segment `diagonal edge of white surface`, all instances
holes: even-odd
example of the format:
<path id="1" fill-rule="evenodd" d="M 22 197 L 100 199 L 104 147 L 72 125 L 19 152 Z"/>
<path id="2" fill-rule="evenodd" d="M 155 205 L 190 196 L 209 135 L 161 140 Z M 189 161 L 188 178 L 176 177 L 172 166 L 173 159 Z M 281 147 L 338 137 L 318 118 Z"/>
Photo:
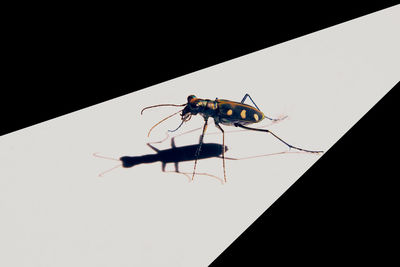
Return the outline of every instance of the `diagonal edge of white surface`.
<path id="1" fill-rule="evenodd" d="M 159 162 L 138 165 L 128 169 L 119 168 L 99 178 L 98 173 L 114 166 L 116 162 L 93 157 L 94 152 L 117 158 L 124 155 L 135 156 L 155 154 L 145 143 L 162 139 L 167 129 L 173 129 L 179 124 L 179 117 L 174 118 L 155 129 L 150 139 L 146 133 L 152 125 L 177 109 L 169 107 L 150 110 L 140 117 L 140 110 L 145 106 L 161 103 L 184 103 L 189 93 L 204 98 L 224 98 L 239 101 L 248 92 L 266 115 L 273 117 L 288 115 L 288 119 L 268 127 L 290 143 L 306 148 L 327 150 L 399 81 L 400 73 L 400 38 L 397 31 L 400 25 L 400 7 L 397 6 L 372 14 L 172 80 L 0 137 L 0 266 L 46 265 L 60 266 L 207 266 L 304 173 L 321 156 L 309 154 L 287 154 L 254 158 L 250 160 L 227 161 L 228 183 L 222 185 L 218 180 L 208 176 L 197 176 L 192 184 L 181 174 L 163 173 Z M 227 157 L 243 157 L 283 151 L 287 148 L 266 134 L 244 131 L 226 133 Z M 198 171 L 222 177 L 222 163 L 220 159 L 199 160 Z M 199 131 L 175 138 L 177 147 L 197 143 Z M 204 142 L 221 143 L 221 136 L 215 127 L 210 126 Z M 202 118 L 196 117 L 186 124 L 175 135 L 203 125 Z M 194 162 L 180 163 L 180 170 L 191 172 Z M 169 148 L 170 140 L 154 145 L 160 149 Z M 225 126 L 226 131 L 237 130 Z"/>

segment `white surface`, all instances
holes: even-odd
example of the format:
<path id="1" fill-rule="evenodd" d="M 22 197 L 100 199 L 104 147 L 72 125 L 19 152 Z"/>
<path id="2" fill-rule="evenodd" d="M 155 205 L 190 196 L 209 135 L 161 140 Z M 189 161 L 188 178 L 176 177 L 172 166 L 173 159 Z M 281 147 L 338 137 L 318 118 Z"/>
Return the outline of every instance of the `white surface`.
<path id="1" fill-rule="evenodd" d="M 228 183 L 221 185 L 220 181 L 208 176 L 197 176 L 192 184 L 181 174 L 161 172 L 161 163 L 143 164 L 127 169 L 118 168 L 99 179 L 98 174 L 114 166 L 116 162 L 93 157 L 94 152 L 117 158 L 124 155 L 137 156 L 154 153 L 145 143 L 163 139 L 166 129 L 174 129 L 179 123 L 178 116 L 155 129 L 149 139 L 146 133 L 152 125 L 178 109 L 171 107 L 158 108 L 139 115 L 142 107 L 160 103 L 184 103 L 189 94 L 212 99 L 216 97 L 239 101 L 248 92 L 267 116 L 289 115 L 289 118 L 269 128 L 288 142 L 304 148 L 327 150 L 381 98 L 396 84 L 400 76 L 400 40 L 398 32 L 400 24 L 400 7 L 392 8 L 242 57 L 70 114 L 0 137 L 0 266 L 207 266 L 311 166 L 321 156 L 308 154 L 287 154 L 237 161 L 227 161 Z M 227 156 L 239 157 L 284 151 L 286 147 L 266 134 L 246 131 L 226 134 Z M 198 171 L 223 177 L 221 159 L 199 160 Z M 197 143 L 200 131 L 176 138 L 177 147 Z M 175 135 L 203 125 L 203 119 L 197 116 L 181 128 Z M 205 142 L 222 142 L 220 133 L 205 136 Z M 180 163 L 180 170 L 191 172 L 194 162 Z M 161 149 L 169 148 L 170 140 L 155 146 Z M 218 132 L 210 122 L 209 133 Z M 173 165 L 168 165 L 167 170 L 173 170 Z M 227 131 L 237 129 L 223 127 Z"/>

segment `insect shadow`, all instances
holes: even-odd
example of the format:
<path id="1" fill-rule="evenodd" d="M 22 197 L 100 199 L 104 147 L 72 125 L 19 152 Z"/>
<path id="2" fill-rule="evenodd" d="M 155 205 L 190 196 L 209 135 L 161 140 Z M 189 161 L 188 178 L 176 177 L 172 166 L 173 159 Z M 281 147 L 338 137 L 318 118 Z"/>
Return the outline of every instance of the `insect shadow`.
<path id="1" fill-rule="evenodd" d="M 161 162 L 161 166 L 162 172 L 170 172 L 182 174 L 187 177 L 189 182 L 192 181 L 191 176 L 193 172 L 181 172 L 179 169 L 179 163 L 187 161 L 196 161 L 196 152 L 198 148 L 198 144 L 179 147 L 176 146 L 175 139 L 176 138 L 201 129 L 200 127 L 188 131 L 171 138 L 171 149 L 160 150 L 152 145 L 152 144 L 165 142 L 170 136 L 166 132 L 166 136 L 163 140 L 146 144 L 157 153 L 138 156 L 123 156 L 118 159 L 99 155 L 93 152 L 93 156 L 100 158 L 117 161 L 120 163 L 109 170 L 104 171 L 97 176 L 101 177 L 113 170 L 120 167 L 129 168 L 142 164 L 148 164 L 157 162 Z M 217 158 L 222 158 L 222 149 L 223 145 L 216 143 L 204 143 L 202 148 L 197 156 L 198 159 Z M 264 154 L 244 157 L 225 157 L 226 160 L 246 160 L 263 157 L 275 156 L 285 154 L 307 154 L 306 152 L 285 150 L 285 151 Z M 223 184 L 224 180 L 217 176 L 207 173 L 200 173 L 196 172 L 197 175 L 205 175 L 217 179 Z M 175 171 L 166 171 L 166 167 L 167 163 L 173 163 L 175 167 Z M 226 131 L 231 133 L 242 132 L 245 130 L 237 130 L 235 131 Z M 225 153 L 229 148 L 225 145 Z M 268 125 L 259 127 L 262 128 L 267 127 Z M 219 134 L 218 132 L 208 134 Z"/>
<path id="2" fill-rule="evenodd" d="M 129 168 L 142 164 L 148 164 L 157 162 L 161 162 L 161 166 L 162 172 L 172 172 L 170 171 L 166 171 L 166 167 L 167 163 L 173 163 L 175 168 L 173 172 L 182 174 L 188 177 L 189 181 L 190 181 L 189 173 L 181 172 L 179 169 L 179 162 L 192 161 L 196 160 L 196 157 L 199 159 L 204 159 L 217 157 L 220 158 L 223 152 L 223 145 L 216 143 L 204 143 L 199 154 L 196 156 L 196 152 L 198 148 L 198 144 L 179 147 L 176 146 L 174 136 L 171 140 L 171 148 L 163 150 L 161 150 L 148 143 L 146 144 L 157 153 L 153 154 L 149 154 L 138 156 L 122 156 L 117 160 L 122 163 L 98 175 L 102 176 L 106 173 L 118 167 Z M 218 179 L 222 184 L 223 182 L 222 178 L 206 173 L 195 173 L 199 175 L 206 175 Z M 94 153 L 94 156 L 107 159 L 113 159 L 106 157 L 100 156 Z M 224 147 L 225 152 L 228 150 L 227 146 Z"/>

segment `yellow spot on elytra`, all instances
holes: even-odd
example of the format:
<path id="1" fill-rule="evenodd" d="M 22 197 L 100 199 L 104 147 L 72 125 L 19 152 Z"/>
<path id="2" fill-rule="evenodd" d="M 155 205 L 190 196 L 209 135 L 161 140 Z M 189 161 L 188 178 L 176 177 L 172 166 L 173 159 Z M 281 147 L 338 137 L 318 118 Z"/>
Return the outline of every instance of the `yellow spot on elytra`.
<path id="1" fill-rule="evenodd" d="M 244 119 L 246 118 L 246 110 L 242 110 L 242 112 L 240 114 L 241 118 Z"/>
<path id="2" fill-rule="evenodd" d="M 227 114 L 228 116 L 232 115 L 233 111 L 231 109 L 227 111 Z"/>
<path id="3" fill-rule="evenodd" d="M 254 118 L 257 122 L 259 119 L 259 118 L 257 114 L 254 114 Z"/>

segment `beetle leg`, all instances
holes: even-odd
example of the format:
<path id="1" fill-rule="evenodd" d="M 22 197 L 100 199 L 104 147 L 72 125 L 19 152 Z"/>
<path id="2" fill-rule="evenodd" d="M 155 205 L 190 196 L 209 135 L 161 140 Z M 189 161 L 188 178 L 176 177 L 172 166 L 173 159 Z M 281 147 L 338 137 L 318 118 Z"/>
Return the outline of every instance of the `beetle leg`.
<path id="1" fill-rule="evenodd" d="M 223 143 L 222 150 L 223 166 L 224 176 L 224 180 L 226 183 L 226 176 L 225 159 L 225 144 L 224 135 L 224 131 L 220 125 L 216 122 L 215 121 L 215 125 L 221 130 L 223 138 L 222 139 Z"/>
<path id="2" fill-rule="evenodd" d="M 192 177 L 192 181 L 194 178 L 195 172 L 199 155 L 201 150 L 201 145 L 202 147 L 204 137 L 208 124 L 208 119 L 209 118 L 205 119 L 205 123 L 203 127 L 202 135 L 200 136 L 200 140 L 199 145 L 196 151 L 195 156 L 195 162 Z"/>
<path id="3" fill-rule="evenodd" d="M 247 93 L 246 94 L 243 98 L 241 102 L 243 105 L 245 101 L 247 98 L 250 98 L 251 101 L 258 110 L 261 111 L 252 99 L 250 95 Z"/>
<path id="4" fill-rule="evenodd" d="M 295 146 L 291 145 L 276 135 L 272 132 L 266 129 L 261 129 L 248 127 L 240 124 L 239 123 L 235 123 L 234 126 L 239 127 L 246 129 L 255 131 L 259 131 L 269 133 L 279 140 L 283 143 L 287 145 L 290 149 L 291 148 L 301 151 L 313 153 L 321 153 L 324 151 L 315 151 L 303 149 Z"/>

